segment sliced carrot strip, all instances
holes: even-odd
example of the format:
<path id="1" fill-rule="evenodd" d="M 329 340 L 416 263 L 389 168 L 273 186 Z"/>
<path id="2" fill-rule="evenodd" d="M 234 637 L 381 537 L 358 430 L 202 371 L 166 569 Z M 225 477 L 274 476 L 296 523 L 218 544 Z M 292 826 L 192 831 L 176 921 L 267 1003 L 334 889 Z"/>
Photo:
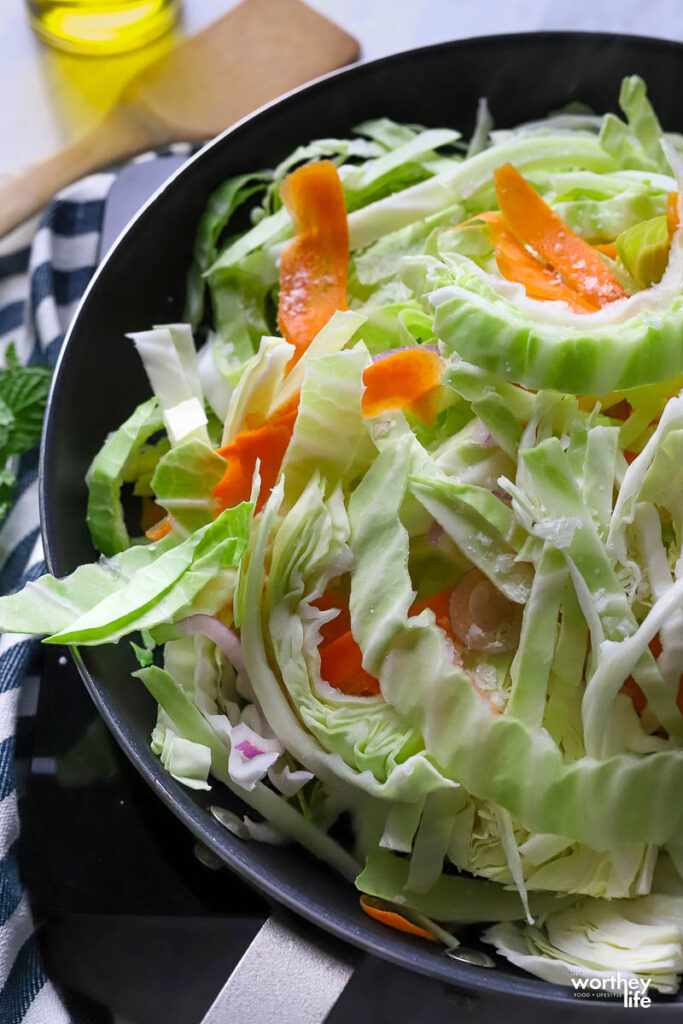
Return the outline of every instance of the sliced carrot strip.
<path id="1" fill-rule="evenodd" d="M 564 278 L 566 283 L 586 298 L 599 306 L 623 297 L 625 293 L 618 281 L 591 246 L 571 230 L 510 163 L 496 169 L 494 177 L 498 205 L 514 235 L 529 245 Z"/>
<path id="2" fill-rule="evenodd" d="M 322 627 L 319 651 L 321 662 L 321 677 L 333 687 L 348 695 L 359 696 L 373 696 L 380 693 L 379 682 L 362 667 L 362 652 L 351 631 L 348 606 L 341 596 L 326 592 L 312 604 L 321 609 L 340 608 L 339 616 Z M 414 603 L 409 610 L 409 616 L 415 616 L 427 608 L 434 613 L 436 624 L 446 633 L 457 649 L 459 645 L 453 633 L 450 618 L 450 606 L 452 588 L 438 593 L 422 601 Z M 489 701 L 492 694 L 480 690 L 475 677 L 471 676 L 473 685 Z M 462 664 L 456 652 L 456 664 Z M 499 714 L 499 709 L 492 705 L 494 712 Z"/>
<path id="3" fill-rule="evenodd" d="M 600 244 L 594 245 L 593 248 L 597 251 L 610 258 L 616 260 L 618 256 L 616 245 L 613 241 L 612 243 Z"/>
<path id="4" fill-rule="evenodd" d="M 433 941 L 437 941 L 434 935 L 426 930 L 414 924 L 398 913 L 384 909 L 382 903 L 374 898 L 364 894 L 360 898 L 360 904 L 365 913 L 384 924 L 397 930 Z"/>
<path id="5" fill-rule="evenodd" d="M 260 510 L 276 482 L 283 459 L 291 438 L 298 410 L 298 395 L 295 407 L 291 402 L 260 427 L 239 433 L 228 445 L 218 449 L 218 454 L 227 459 L 227 467 L 223 477 L 215 487 L 213 494 L 220 512 L 249 499 L 256 462 L 260 460 L 261 487 L 255 511 Z"/>
<path id="6" fill-rule="evenodd" d="M 141 528 L 144 532 L 158 525 L 165 515 L 164 509 L 155 502 L 152 497 L 146 495 L 142 497 L 141 508 Z"/>
<path id="7" fill-rule="evenodd" d="M 373 696 L 380 693 L 379 682 L 362 667 L 362 653 L 350 630 L 349 630 L 328 644 L 319 648 L 321 663 L 321 677 L 333 687 L 348 695 L 359 696 Z"/>
<path id="8" fill-rule="evenodd" d="M 527 295 L 531 298 L 543 301 L 564 301 L 576 312 L 594 312 L 599 307 L 576 291 L 564 284 L 559 275 L 550 267 L 540 262 L 508 228 L 502 214 L 495 212 L 487 212 L 475 216 L 457 227 L 456 230 L 476 220 L 482 220 L 487 224 L 495 249 L 496 262 L 501 273 L 507 280 L 514 281 L 523 285 Z"/>
<path id="9" fill-rule="evenodd" d="M 649 642 L 649 648 L 655 659 L 658 659 L 662 651 L 662 645 L 658 634 Z M 677 692 L 676 701 L 677 707 L 680 713 L 683 714 L 683 673 L 679 680 L 679 684 Z M 643 693 L 643 700 L 645 703 L 645 698 Z M 637 706 L 636 705 L 636 710 L 640 713 Z"/>
<path id="10" fill-rule="evenodd" d="M 340 612 L 335 618 L 325 624 L 320 628 L 321 646 L 328 644 L 351 629 L 350 614 L 347 603 L 342 600 L 340 596 L 327 591 L 311 604 L 322 611 L 336 609 Z"/>
<path id="11" fill-rule="evenodd" d="M 322 640 L 319 649 L 321 664 L 321 677 L 332 687 L 347 695 L 354 696 L 375 696 L 381 692 L 378 680 L 369 674 L 362 666 L 362 652 L 351 631 L 348 606 L 341 596 L 326 592 L 313 604 L 322 610 L 330 608 L 340 608 L 340 615 L 321 629 Z M 434 613 L 436 624 L 445 631 L 455 647 L 455 664 L 461 665 L 458 650 L 459 646 L 451 627 L 449 606 L 452 589 L 447 589 L 412 605 L 408 616 L 415 616 L 428 607 Z M 490 703 L 494 713 L 499 714 L 500 710 L 491 700 L 491 693 L 482 690 L 475 676 L 468 672 L 475 688 Z"/>
<path id="12" fill-rule="evenodd" d="M 171 523 L 169 517 L 165 517 L 159 522 L 145 531 L 145 535 L 150 541 L 155 542 L 162 539 L 171 531 Z"/>
<path id="13" fill-rule="evenodd" d="M 631 698 L 636 714 L 641 715 L 647 703 L 645 695 L 640 687 L 631 675 L 622 686 L 620 691 Z"/>
<path id="14" fill-rule="evenodd" d="M 641 715 L 647 703 L 647 698 L 640 687 L 632 676 L 629 676 L 622 686 L 620 691 L 630 697 L 637 714 Z M 662 646 L 658 633 L 649 643 L 649 649 L 655 659 L 658 659 L 662 651 Z M 683 712 L 683 676 L 681 676 L 677 698 L 677 705 L 682 714 Z M 625 452 L 628 459 L 628 454 L 633 454 Z"/>
<path id="15" fill-rule="evenodd" d="M 424 610 L 428 608 L 434 613 L 436 624 L 447 633 L 447 635 L 454 641 L 450 619 L 450 598 L 452 593 L 452 589 L 448 589 L 432 596 L 420 602 L 413 604 L 409 611 L 409 616 L 415 616 Z"/>
<path id="16" fill-rule="evenodd" d="M 305 165 L 292 173 L 283 182 L 279 192 L 294 222 L 295 237 L 284 249 L 281 256 L 278 322 L 282 335 L 296 348 L 290 366 L 298 360 L 316 335 L 336 310 L 347 309 L 347 280 L 349 253 L 349 238 L 345 198 L 337 169 L 331 161 L 325 160 Z"/>
<path id="17" fill-rule="evenodd" d="M 627 420 L 631 414 L 632 410 L 631 404 L 624 398 L 612 405 L 605 408 L 604 413 L 606 416 L 623 421 Z"/>
<path id="18" fill-rule="evenodd" d="M 353 637 L 348 606 L 341 596 L 326 592 L 312 604 L 322 610 L 339 607 L 341 614 L 321 628 L 321 643 L 319 649 L 321 661 L 321 677 L 334 688 L 348 695 L 364 696 L 377 695 L 380 691 L 378 680 L 363 669 L 361 649 Z M 453 639 L 449 615 L 450 590 L 446 590 L 412 606 L 408 615 L 415 616 L 428 607 L 434 612 L 437 624 Z"/>
<path id="19" fill-rule="evenodd" d="M 678 193 L 672 192 L 667 195 L 667 205 L 666 209 L 667 225 L 669 235 L 671 238 L 679 226 L 678 203 Z"/>
<path id="20" fill-rule="evenodd" d="M 319 647 L 321 662 L 321 677 L 334 688 L 348 695 L 359 696 L 373 696 L 380 693 L 378 680 L 365 671 L 362 665 L 362 652 L 351 631 L 350 613 L 347 602 L 339 595 L 326 592 L 312 604 L 322 610 L 334 608 L 339 609 L 339 615 L 321 628 L 321 643 Z"/>
<path id="21" fill-rule="evenodd" d="M 425 348 L 413 347 L 397 352 L 367 367 L 363 375 L 365 390 L 362 401 L 362 409 L 364 417 L 373 417 L 395 409 L 408 409 L 421 418 L 429 421 L 435 416 L 441 391 L 441 377 L 443 362 L 438 354 Z"/>

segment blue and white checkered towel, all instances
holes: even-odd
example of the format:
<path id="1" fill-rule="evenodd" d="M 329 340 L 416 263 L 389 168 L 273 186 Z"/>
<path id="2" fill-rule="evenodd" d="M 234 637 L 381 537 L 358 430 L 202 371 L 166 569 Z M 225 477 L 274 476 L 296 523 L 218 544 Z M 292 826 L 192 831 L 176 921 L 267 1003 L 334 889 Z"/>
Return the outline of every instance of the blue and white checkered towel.
<path id="1" fill-rule="evenodd" d="M 62 191 L 41 218 L 31 221 L 0 241 L 0 366 L 11 341 L 22 363 L 54 365 L 65 334 L 82 295 L 96 267 L 105 202 L 117 173 L 95 174 Z M 31 659 L 38 654 L 36 641 L 17 635 L 0 635 L 0 1024 L 66 1024 L 74 1020 L 43 969 L 28 896 L 21 883 L 21 867 L 17 856 L 20 819 L 14 769 L 16 717 L 22 714 L 22 685 Z M 16 501 L 0 531 L 0 594 L 15 590 L 44 571 L 43 551 L 39 531 L 37 450 L 20 457 Z M 189 153 L 188 146 L 173 146 L 172 153 Z M 154 154 L 147 154 L 139 159 L 153 158 Z"/>

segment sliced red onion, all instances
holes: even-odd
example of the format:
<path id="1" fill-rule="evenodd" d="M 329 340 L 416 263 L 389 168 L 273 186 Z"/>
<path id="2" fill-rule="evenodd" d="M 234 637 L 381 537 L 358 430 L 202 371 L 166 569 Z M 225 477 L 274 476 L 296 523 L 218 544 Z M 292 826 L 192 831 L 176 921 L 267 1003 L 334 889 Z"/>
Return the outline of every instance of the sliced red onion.
<path id="1" fill-rule="evenodd" d="M 243 740 L 242 742 L 237 744 L 235 748 L 243 753 L 246 758 L 251 759 L 264 753 L 264 751 L 253 744 L 248 740 Z"/>
<path id="2" fill-rule="evenodd" d="M 176 623 L 176 627 L 182 635 L 193 635 L 197 633 L 203 634 L 213 641 L 226 656 L 238 673 L 244 680 L 248 681 L 248 675 L 243 656 L 241 642 L 237 634 L 224 623 L 217 618 L 208 614 L 200 613 L 188 617 Z"/>
<path id="3" fill-rule="evenodd" d="M 508 506 L 511 506 L 512 502 L 512 496 L 508 492 L 501 489 L 495 486 L 492 490 L 492 494 Z"/>
<path id="4" fill-rule="evenodd" d="M 487 447 L 495 447 L 497 444 L 493 436 L 483 423 L 480 420 L 475 426 L 475 428 L 472 434 L 472 442 Z"/>
<path id="5" fill-rule="evenodd" d="M 256 784 L 262 780 L 270 768 L 277 762 L 283 751 L 282 744 L 277 740 L 266 741 L 241 722 L 230 733 L 231 746 L 228 762 L 228 772 L 231 779 L 238 785 L 249 791 L 253 790 Z"/>
<path id="6" fill-rule="evenodd" d="M 514 651 L 518 646 L 522 615 L 520 606 L 514 604 L 505 597 L 481 571 L 474 569 L 467 573 L 452 591 L 449 606 L 449 617 L 454 635 L 467 649 L 485 653 L 501 653 Z"/>
<path id="7" fill-rule="evenodd" d="M 385 359 L 404 351 L 415 348 L 419 348 L 422 350 L 433 352 L 438 354 L 438 346 L 434 344 L 420 344 L 422 345 L 408 346 L 402 346 L 379 353 L 373 356 L 373 363 L 381 362 Z"/>
<path id="8" fill-rule="evenodd" d="M 443 556 L 455 564 L 462 565 L 462 560 L 453 541 L 439 523 L 434 522 L 427 532 L 426 537 L 427 542 L 431 545 Z"/>
<path id="9" fill-rule="evenodd" d="M 436 547 L 438 547 L 441 540 L 444 534 L 444 531 L 441 525 L 435 521 L 428 530 L 426 537 L 427 542 Z"/>

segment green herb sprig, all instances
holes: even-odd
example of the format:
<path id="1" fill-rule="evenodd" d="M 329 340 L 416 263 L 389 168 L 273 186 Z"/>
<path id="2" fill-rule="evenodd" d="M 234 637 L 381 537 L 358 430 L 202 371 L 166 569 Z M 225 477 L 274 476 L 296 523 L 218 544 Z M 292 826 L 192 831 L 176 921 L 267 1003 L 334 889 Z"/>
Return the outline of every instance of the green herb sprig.
<path id="1" fill-rule="evenodd" d="M 5 368 L 0 371 L 0 522 L 5 518 L 14 498 L 16 487 L 16 478 L 10 459 L 34 447 L 39 442 L 52 374 L 51 368 L 41 366 L 22 366 L 19 361 L 14 343 L 8 346 L 5 358 Z"/>

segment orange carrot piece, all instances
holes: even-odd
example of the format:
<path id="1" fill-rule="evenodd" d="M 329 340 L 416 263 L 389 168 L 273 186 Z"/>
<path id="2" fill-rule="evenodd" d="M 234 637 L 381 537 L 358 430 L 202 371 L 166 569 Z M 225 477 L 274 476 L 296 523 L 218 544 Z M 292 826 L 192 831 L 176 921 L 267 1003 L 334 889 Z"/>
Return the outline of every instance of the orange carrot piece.
<path id="1" fill-rule="evenodd" d="M 256 462 L 260 460 L 261 487 L 255 511 L 260 510 L 275 484 L 283 459 L 291 438 L 298 410 L 298 396 L 295 408 L 290 403 L 258 428 L 241 432 L 227 445 L 218 449 L 218 454 L 226 458 L 228 464 L 223 477 L 215 487 L 213 494 L 220 512 L 249 499 Z"/>
<path id="2" fill-rule="evenodd" d="M 613 241 L 612 243 L 599 244 L 592 246 L 595 250 L 612 259 L 616 260 L 618 256 L 616 245 Z"/>
<path id="3" fill-rule="evenodd" d="M 638 715 L 641 715 L 647 703 L 645 695 L 640 687 L 631 675 L 620 688 L 620 692 L 630 697 L 632 701 L 635 710 Z"/>
<path id="4" fill-rule="evenodd" d="M 140 522 L 142 531 L 145 532 L 160 523 L 165 514 L 164 509 L 155 502 L 151 496 L 143 495 L 141 503 L 141 513 Z"/>
<path id="5" fill-rule="evenodd" d="M 543 301 L 565 301 L 574 312 L 594 312 L 599 307 L 575 290 L 567 286 L 553 268 L 540 262 L 508 228 L 502 214 L 495 212 L 487 212 L 475 216 L 459 225 L 457 229 L 476 220 L 482 220 L 487 224 L 495 249 L 496 262 L 501 273 L 507 280 L 514 281 L 523 285 L 527 295 L 531 298 Z"/>
<path id="6" fill-rule="evenodd" d="M 320 628 L 321 646 L 329 644 L 351 629 L 350 614 L 347 603 L 338 595 L 325 591 L 319 598 L 312 602 L 313 606 L 322 611 L 336 609 L 340 612 L 335 618 L 325 624 Z"/>
<path id="7" fill-rule="evenodd" d="M 671 238 L 679 226 L 678 203 L 678 192 L 670 192 L 667 197 L 667 205 L 666 209 L 667 225 L 669 236 Z"/>
<path id="8" fill-rule="evenodd" d="M 620 691 L 630 697 L 637 714 L 641 715 L 647 703 L 647 698 L 640 687 L 632 676 L 629 676 L 622 686 Z M 657 633 L 649 643 L 649 649 L 655 659 L 658 659 L 662 651 L 662 645 L 658 634 Z M 681 676 L 677 698 L 677 705 L 682 714 L 683 712 L 683 676 Z M 625 453 L 627 456 L 633 453 Z"/>
<path id="9" fill-rule="evenodd" d="M 383 909 L 381 902 L 364 894 L 360 898 L 360 904 L 365 913 L 384 924 L 397 930 L 433 941 L 437 941 L 434 935 L 428 931 L 414 924 L 404 917 L 396 912 Z"/>
<path id="10" fill-rule="evenodd" d="M 625 292 L 610 270 L 591 246 L 571 230 L 510 163 L 496 169 L 494 177 L 498 205 L 514 235 L 529 245 L 562 276 L 567 284 L 599 307 L 623 297 Z"/>
<path id="11" fill-rule="evenodd" d="M 351 632 L 350 615 L 346 602 L 339 596 L 326 592 L 313 603 L 322 610 L 330 608 L 340 608 L 339 616 L 321 628 L 322 639 L 319 649 L 321 661 L 321 676 L 331 686 L 348 695 L 363 696 L 380 694 L 379 682 L 362 667 L 362 653 Z M 452 638 L 449 614 L 450 591 L 444 591 L 410 607 L 409 615 L 416 615 L 427 607 L 434 612 L 437 624 Z"/>
<path id="12" fill-rule="evenodd" d="M 298 360 L 316 335 L 336 311 L 347 309 L 347 280 L 349 253 L 349 238 L 345 198 L 337 169 L 330 160 L 306 164 L 288 176 L 281 185 L 280 194 L 294 222 L 295 237 L 284 249 L 281 256 L 278 322 L 281 333 L 296 348 L 290 366 Z"/>
<path id="13" fill-rule="evenodd" d="M 426 421 L 434 420 L 441 391 L 441 377 L 443 362 L 438 354 L 425 348 L 411 347 L 393 354 L 367 367 L 362 377 L 365 387 L 362 402 L 362 409 L 364 417 L 373 417 L 395 409 L 407 409 Z"/>
<path id="14" fill-rule="evenodd" d="M 362 653 L 350 630 L 349 630 L 331 642 L 319 648 L 321 663 L 321 676 L 331 686 L 347 695 L 360 696 L 374 696 L 380 693 L 379 682 L 362 667 Z"/>
<path id="15" fill-rule="evenodd" d="M 362 665 L 362 653 L 351 632 L 348 606 L 341 596 L 326 592 L 312 604 L 322 610 L 330 608 L 340 608 L 340 615 L 322 628 L 319 651 L 321 662 L 321 677 L 333 687 L 348 695 L 359 696 L 371 696 L 381 693 L 378 680 L 365 671 Z M 415 616 L 427 608 L 433 611 L 436 623 L 458 648 L 450 623 L 450 599 L 453 589 L 447 589 L 419 602 L 414 603 L 409 610 L 409 616 Z M 491 694 L 480 691 L 488 700 Z M 473 684 L 477 686 L 476 679 L 472 676 Z M 458 657 L 455 664 L 461 664 Z"/>
<path id="16" fill-rule="evenodd" d="M 657 633 L 649 643 L 649 648 L 654 658 L 658 659 L 662 651 L 661 641 Z M 679 684 L 677 692 L 676 701 L 677 707 L 680 713 L 683 714 L 683 673 L 679 679 Z M 637 705 L 635 710 L 639 711 Z M 645 701 L 644 694 L 642 699 Z"/>
<path id="17" fill-rule="evenodd" d="M 313 603 L 315 607 L 324 610 L 335 608 L 339 609 L 339 615 L 321 628 L 321 642 L 319 648 L 321 663 L 321 677 L 334 688 L 347 695 L 362 696 L 373 696 L 380 693 L 378 680 L 365 671 L 362 665 L 362 653 L 352 634 L 348 604 L 343 597 L 327 591 Z"/>
<path id="18" fill-rule="evenodd" d="M 155 542 L 164 538 L 171 530 L 171 523 L 169 517 L 167 516 L 160 521 L 145 531 L 145 535 L 150 541 Z"/>
<path id="19" fill-rule="evenodd" d="M 603 410 L 605 415 L 625 422 L 630 416 L 632 412 L 632 407 L 628 400 L 624 398 Z"/>
<path id="20" fill-rule="evenodd" d="M 450 598 L 452 593 L 452 589 L 448 589 L 432 596 L 420 602 L 413 604 L 409 611 L 409 616 L 415 616 L 424 610 L 428 608 L 434 613 L 436 624 L 447 633 L 450 638 L 454 640 L 450 619 Z"/>

